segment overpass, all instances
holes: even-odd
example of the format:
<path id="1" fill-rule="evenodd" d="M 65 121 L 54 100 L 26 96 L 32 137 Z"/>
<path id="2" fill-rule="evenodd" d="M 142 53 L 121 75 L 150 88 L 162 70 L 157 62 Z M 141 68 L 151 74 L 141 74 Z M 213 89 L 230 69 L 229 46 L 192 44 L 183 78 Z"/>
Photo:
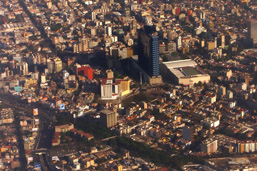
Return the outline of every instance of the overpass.
<path id="1" fill-rule="evenodd" d="M 119 137 L 117 136 L 111 136 L 113 137 L 109 137 L 101 140 L 101 142 L 107 141 L 114 138 Z"/>

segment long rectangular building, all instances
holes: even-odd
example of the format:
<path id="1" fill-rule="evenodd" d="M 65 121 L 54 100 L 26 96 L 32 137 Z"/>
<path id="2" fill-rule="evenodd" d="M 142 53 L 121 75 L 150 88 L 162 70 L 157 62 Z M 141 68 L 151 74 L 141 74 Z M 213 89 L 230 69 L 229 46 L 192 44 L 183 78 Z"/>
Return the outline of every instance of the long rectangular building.
<path id="1" fill-rule="evenodd" d="M 208 74 L 200 68 L 194 60 L 188 59 L 184 59 L 186 60 L 179 60 L 175 61 L 163 62 L 162 69 L 163 67 L 162 72 L 166 78 L 169 78 L 174 83 L 178 84 L 187 85 L 196 83 L 200 82 L 204 83 L 208 83 L 210 80 L 210 75 Z"/>

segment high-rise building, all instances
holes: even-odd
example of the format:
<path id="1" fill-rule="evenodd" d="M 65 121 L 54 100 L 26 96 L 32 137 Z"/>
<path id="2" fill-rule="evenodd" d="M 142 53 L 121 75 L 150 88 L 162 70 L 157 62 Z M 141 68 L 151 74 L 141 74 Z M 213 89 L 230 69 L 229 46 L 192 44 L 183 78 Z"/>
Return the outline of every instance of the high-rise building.
<path id="1" fill-rule="evenodd" d="M 129 94 L 130 92 L 130 82 L 129 80 L 117 79 L 113 79 L 113 72 L 109 70 L 107 72 L 107 78 L 102 78 L 101 81 L 101 86 L 100 84 L 101 92 L 101 99 L 104 100 L 114 100 L 125 95 Z"/>
<path id="2" fill-rule="evenodd" d="M 53 8 L 52 7 L 52 1 L 47 1 L 46 4 L 49 9 Z"/>
<path id="3" fill-rule="evenodd" d="M 205 140 L 204 140 L 201 145 L 201 150 L 203 153 L 207 153 L 208 154 L 217 152 L 218 146 L 218 141 L 216 140 L 214 140 L 210 138 Z"/>
<path id="4" fill-rule="evenodd" d="M 79 44 L 75 43 L 73 45 L 73 53 L 78 53 L 79 52 L 78 49 L 78 45 Z"/>
<path id="5" fill-rule="evenodd" d="M 102 110 L 100 114 L 100 122 L 102 126 L 109 128 L 115 126 L 117 123 L 117 113 L 113 111 L 109 110 Z"/>
<path id="6" fill-rule="evenodd" d="M 45 74 L 41 74 L 41 83 L 45 83 L 46 82 L 46 78 Z"/>
<path id="7" fill-rule="evenodd" d="M 113 95 L 113 82 L 112 78 L 108 79 L 102 79 L 101 84 L 101 98 L 104 99 L 109 99 L 107 100 L 112 99 L 114 98 Z"/>
<path id="8" fill-rule="evenodd" d="M 18 74 L 21 75 L 28 75 L 28 64 L 26 62 L 23 62 L 19 63 L 16 65 Z"/>
<path id="9" fill-rule="evenodd" d="M 160 75 L 159 66 L 159 38 L 154 27 L 154 26 L 149 25 L 145 25 L 144 30 L 143 29 L 139 30 L 138 39 L 138 60 L 139 64 L 144 71 L 151 77 L 154 76 L 158 76 Z"/>
<path id="10" fill-rule="evenodd" d="M 96 12 L 94 10 L 92 13 L 92 21 L 96 20 Z"/>
<path id="11" fill-rule="evenodd" d="M 221 38 L 221 46 L 224 50 L 225 46 L 225 35 L 222 35 Z"/>
<path id="12" fill-rule="evenodd" d="M 105 34 L 106 34 L 111 37 L 112 35 L 112 27 L 110 26 L 105 26 Z"/>
<path id="13" fill-rule="evenodd" d="M 132 26 L 133 30 L 135 30 L 136 32 L 137 26 L 137 21 L 135 20 L 132 21 Z"/>
<path id="14" fill-rule="evenodd" d="M 92 26 L 91 31 L 91 36 L 95 36 L 97 32 L 96 28 L 93 28 Z"/>
<path id="15" fill-rule="evenodd" d="M 218 94 L 221 96 L 226 96 L 226 87 L 222 86 L 220 86 L 218 90 Z"/>
<path id="16" fill-rule="evenodd" d="M 215 42 L 214 40 L 215 46 L 216 49 L 217 47 L 217 37 L 215 37 Z"/>
<path id="17" fill-rule="evenodd" d="M 183 138 L 189 141 L 194 141 L 194 131 L 193 127 L 191 127 L 185 126 L 184 128 L 183 126 L 182 136 Z"/>
<path id="18" fill-rule="evenodd" d="M 180 35 L 177 40 L 177 45 L 178 49 L 182 48 L 182 37 Z"/>
<path id="19" fill-rule="evenodd" d="M 47 61 L 47 65 L 48 73 L 51 73 L 49 74 L 54 73 L 54 61 L 49 59 Z"/>
<path id="20" fill-rule="evenodd" d="M 253 44 L 253 46 L 257 46 L 257 20 L 253 20 L 255 21 L 250 21 L 248 27 L 249 37 L 251 41 Z"/>
<path id="21" fill-rule="evenodd" d="M 60 72 L 62 69 L 62 61 L 60 59 L 56 59 L 58 60 L 55 60 L 55 72 Z"/>
<path id="22" fill-rule="evenodd" d="M 126 95 L 130 93 L 130 81 L 128 80 L 120 80 L 120 89 L 123 97 L 123 95 Z"/>
<path id="23" fill-rule="evenodd" d="M 52 74 L 50 73 L 60 72 L 62 69 L 62 62 L 60 58 L 55 58 L 57 59 L 52 60 L 54 59 L 48 59 L 47 61 L 47 65 L 48 73 Z"/>
<path id="24" fill-rule="evenodd" d="M 87 51 L 88 49 L 89 42 L 88 38 L 82 38 L 82 48 L 83 52 Z"/>
<path id="25" fill-rule="evenodd" d="M 245 79 L 245 83 L 247 86 L 248 88 L 249 86 L 249 76 L 246 76 Z"/>
<path id="26" fill-rule="evenodd" d="M 82 43 L 78 43 L 78 51 L 81 52 L 83 51 L 83 47 Z"/>

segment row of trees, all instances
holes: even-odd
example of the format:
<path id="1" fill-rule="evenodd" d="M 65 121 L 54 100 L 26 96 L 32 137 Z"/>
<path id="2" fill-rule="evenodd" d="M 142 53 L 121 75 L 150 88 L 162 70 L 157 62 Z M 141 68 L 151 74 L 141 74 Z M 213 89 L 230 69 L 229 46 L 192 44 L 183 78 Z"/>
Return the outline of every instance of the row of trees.
<path id="1" fill-rule="evenodd" d="M 145 160 L 150 161 L 158 165 L 168 166 L 170 168 L 174 168 L 179 169 L 185 164 L 189 162 L 199 163 L 201 162 L 201 158 L 189 155 L 185 156 L 173 156 L 172 158 L 171 154 L 166 152 L 157 150 L 148 146 L 146 144 L 134 141 L 131 139 L 127 137 L 117 137 L 117 138 L 109 140 L 109 144 L 113 146 L 116 146 L 124 148 L 130 151 L 133 155 L 144 158 Z"/>
<path id="2" fill-rule="evenodd" d="M 115 132 L 111 131 L 108 129 L 98 124 L 94 123 L 95 122 L 88 118 L 80 118 L 76 120 L 76 127 L 77 127 L 82 130 L 86 132 L 88 132 L 93 135 L 97 139 L 102 139 L 110 137 L 116 135 Z"/>

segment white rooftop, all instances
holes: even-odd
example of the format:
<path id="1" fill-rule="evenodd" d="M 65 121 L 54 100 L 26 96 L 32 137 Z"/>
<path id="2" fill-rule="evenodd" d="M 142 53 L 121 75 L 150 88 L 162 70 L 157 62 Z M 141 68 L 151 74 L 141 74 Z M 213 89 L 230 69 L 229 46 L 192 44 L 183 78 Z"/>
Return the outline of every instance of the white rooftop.
<path id="1" fill-rule="evenodd" d="M 193 67 L 197 66 L 197 64 L 194 60 L 190 59 L 187 59 L 183 60 L 178 60 L 174 61 L 164 62 L 163 63 L 177 78 L 181 78 L 186 76 L 179 70 L 175 68 L 188 67 Z"/>
<path id="2" fill-rule="evenodd" d="M 165 65 L 166 65 L 166 67 L 170 69 L 174 68 L 187 67 L 191 67 L 189 66 L 193 67 L 198 65 L 197 64 L 194 60 L 190 59 L 186 59 L 184 60 L 180 60 L 165 62 L 162 63 Z"/>

